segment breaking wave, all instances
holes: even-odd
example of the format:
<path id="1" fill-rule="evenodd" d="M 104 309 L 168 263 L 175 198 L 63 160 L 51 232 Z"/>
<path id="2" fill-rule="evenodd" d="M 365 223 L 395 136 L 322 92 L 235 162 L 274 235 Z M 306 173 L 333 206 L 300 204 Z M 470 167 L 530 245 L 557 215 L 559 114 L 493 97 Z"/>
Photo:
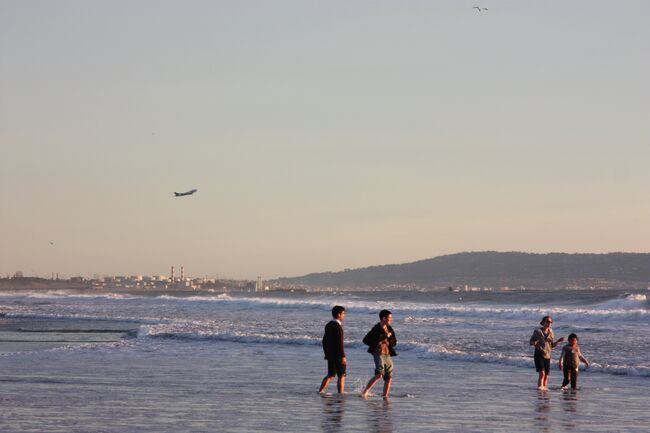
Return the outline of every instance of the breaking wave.
<path id="1" fill-rule="evenodd" d="M 5 313 L 5 317 L 19 319 L 37 319 L 59 320 L 63 321 L 68 320 L 80 320 L 92 322 L 128 322 L 138 324 L 149 324 L 158 323 L 162 320 L 158 318 L 137 318 L 117 316 L 108 317 L 79 314 L 67 314 L 45 313 L 36 314 L 32 313 L 12 312 L 10 311 Z"/>
<path id="2" fill-rule="evenodd" d="M 64 298 L 77 299 L 96 299 L 119 300 L 124 300 L 145 299 L 145 297 L 124 293 L 80 293 L 68 290 L 57 290 L 35 291 L 0 291 L 0 297 L 24 298 L 31 299 L 59 299 Z"/>
<path id="3" fill-rule="evenodd" d="M 589 307 L 580 308 L 564 307 L 547 307 L 514 305 L 440 304 L 405 302 L 365 301 L 353 301 L 337 299 L 298 300 L 294 299 L 270 298 L 240 298 L 222 294 L 217 297 L 203 296 L 186 297 L 182 298 L 164 295 L 156 298 L 178 302 L 219 302 L 228 303 L 234 306 L 255 308 L 298 309 L 313 309 L 323 311 L 329 311 L 333 304 L 343 302 L 348 312 L 376 314 L 380 309 L 386 308 L 392 311 L 412 315 L 425 316 L 429 315 L 486 318 L 497 316 L 501 319 L 511 319 L 536 320 L 545 315 L 550 314 L 559 319 L 572 320 L 590 319 L 614 321 L 619 320 L 650 320 L 650 311 L 646 306 L 646 295 L 630 295 L 624 298 L 611 300 Z"/>
<path id="4" fill-rule="evenodd" d="M 139 338 L 188 340 L 195 341 L 217 341 L 254 344 L 320 346 L 322 340 L 318 337 L 306 335 L 271 334 L 256 332 L 251 333 L 227 331 L 217 331 L 213 329 L 189 330 L 184 326 L 160 325 L 144 326 L 140 328 Z M 419 357 L 445 361 L 456 361 L 505 365 L 526 368 L 530 368 L 534 365 L 532 356 L 528 355 L 515 356 L 501 353 L 483 352 L 469 352 L 457 349 L 451 349 L 439 344 L 429 344 L 410 341 L 404 343 L 400 343 L 397 348 L 399 352 L 410 352 Z M 593 362 L 588 371 L 606 374 L 650 377 L 650 367 L 644 366 L 601 364 Z M 360 341 L 346 341 L 346 348 L 366 350 L 367 346 Z"/>
<path id="5" fill-rule="evenodd" d="M 596 305 L 596 309 L 607 310 L 614 310 L 618 311 L 623 310 L 629 310 L 648 309 L 649 305 L 645 294 L 627 294 L 622 297 L 606 301 Z"/>
<path id="6" fill-rule="evenodd" d="M 533 305 L 510 305 L 467 303 L 424 303 L 400 301 L 355 301 L 338 297 L 320 297 L 316 299 L 300 299 L 261 297 L 239 297 L 223 294 L 212 296 L 179 296 L 165 295 L 150 297 L 119 293 L 89 294 L 70 293 L 66 291 L 48 291 L 43 293 L 31 292 L 26 293 L 14 292 L 3 292 L 0 296 L 49 299 L 47 298 L 96 299 L 112 301 L 123 301 L 136 300 L 144 302 L 189 303 L 226 303 L 234 307 L 256 309 L 280 309 L 329 311 L 334 304 L 339 303 L 345 306 L 348 312 L 368 314 L 375 314 L 381 309 L 386 308 L 403 315 L 426 317 L 492 318 L 507 319 L 535 320 L 544 315 L 550 314 L 561 320 L 576 320 L 591 319 L 599 321 L 650 321 L 650 307 L 646 294 L 628 294 L 596 304 L 579 308 L 562 306 L 549 307 Z"/>

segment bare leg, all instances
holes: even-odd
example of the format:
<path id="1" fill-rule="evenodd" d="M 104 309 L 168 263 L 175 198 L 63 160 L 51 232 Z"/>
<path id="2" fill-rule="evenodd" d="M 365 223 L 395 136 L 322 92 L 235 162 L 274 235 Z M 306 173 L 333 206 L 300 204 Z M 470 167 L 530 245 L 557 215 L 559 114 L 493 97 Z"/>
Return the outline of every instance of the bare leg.
<path id="1" fill-rule="evenodd" d="M 333 377 L 325 376 L 322 382 L 320 387 L 319 392 L 320 393 L 324 392 L 325 388 L 326 388 Z"/>
<path id="2" fill-rule="evenodd" d="M 339 394 L 344 394 L 345 384 L 345 376 L 343 375 L 344 376 L 339 376 L 337 384 L 337 389 Z"/>
<path id="3" fill-rule="evenodd" d="M 392 377 L 388 377 L 384 382 L 383 393 L 383 397 L 386 398 L 387 398 L 389 394 L 392 381 Z"/>
<path id="4" fill-rule="evenodd" d="M 542 389 L 545 385 L 545 373 L 543 370 L 539 372 L 539 375 L 537 383 L 537 387 L 540 389 Z"/>
<path id="5" fill-rule="evenodd" d="M 380 380 L 381 376 L 379 373 L 371 378 L 361 395 L 363 398 L 367 398 L 368 393 L 373 386 Z"/>
<path id="6" fill-rule="evenodd" d="M 543 382 L 543 386 L 546 390 L 547 386 L 548 378 L 548 374 L 545 374 L 544 377 Z"/>

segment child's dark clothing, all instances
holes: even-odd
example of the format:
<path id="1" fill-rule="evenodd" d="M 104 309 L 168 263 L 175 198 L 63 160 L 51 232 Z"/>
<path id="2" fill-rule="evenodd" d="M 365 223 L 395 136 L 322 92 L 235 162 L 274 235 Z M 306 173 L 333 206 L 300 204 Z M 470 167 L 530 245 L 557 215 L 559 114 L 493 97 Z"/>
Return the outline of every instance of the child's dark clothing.
<path id="1" fill-rule="evenodd" d="M 563 379 L 562 387 L 566 387 L 570 382 L 572 390 L 577 387 L 577 380 L 580 360 L 584 358 L 578 346 L 572 346 L 568 344 L 562 348 L 561 357 L 563 364 L 564 381 Z"/>

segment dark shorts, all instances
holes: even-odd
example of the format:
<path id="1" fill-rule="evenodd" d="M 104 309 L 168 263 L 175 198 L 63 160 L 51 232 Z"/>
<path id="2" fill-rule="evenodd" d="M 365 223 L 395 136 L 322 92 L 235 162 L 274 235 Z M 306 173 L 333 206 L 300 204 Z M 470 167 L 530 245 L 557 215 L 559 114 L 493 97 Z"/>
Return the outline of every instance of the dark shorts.
<path id="1" fill-rule="evenodd" d="M 341 377 L 346 375 L 346 366 L 342 362 L 342 358 L 337 358 L 333 359 L 328 359 L 328 377 L 332 377 L 337 376 Z"/>
<path id="2" fill-rule="evenodd" d="M 536 353 L 534 356 L 534 360 L 536 371 L 539 372 L 543 371 L 548 375 L 550 371 L 550 359 L 548 359 L 544 358 L 541 354 Z"/>
<path id="3" fill-rule="evenodd" d="M 576 389 L 577 387 L 577 380 L 579 371 L 577 367 L 564 365 L 563 369 L 564 379 L 561 387 L 566 387 L 570 382 L 571 388 Z"/>

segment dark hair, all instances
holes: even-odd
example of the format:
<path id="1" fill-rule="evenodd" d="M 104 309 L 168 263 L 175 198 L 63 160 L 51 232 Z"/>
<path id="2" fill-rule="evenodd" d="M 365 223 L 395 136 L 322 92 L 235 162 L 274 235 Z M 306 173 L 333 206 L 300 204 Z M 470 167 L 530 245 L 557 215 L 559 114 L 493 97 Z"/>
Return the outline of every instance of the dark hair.
<path id="1" fill-rule="evenodd" d="M 549 320 L 550 318 L 551 320 L 551 316 L 547 316 L 549 315 L 545 316 L 544 316 L 540 322 L 541 325 L 543 325 L 545 321 Z"/>
<path id="2" fill-rule="evenodd" d="M 388 316 L 392 314 L 389 310 L 384 309 L 379 312 L 379 316 L 380 320 L 383 319 Z"/>
<path id="3" fill-rule="evenodd" d="M 341 306 L 338 305 L 333 307 L 331 312 L 332 316 L 332 317 L 336 319 L 339 315 L 341 313 L 345 311 L 345 307 Z"/>
<path id="4" fill-rule="evenodd" d="M 578 340 L 578 336 L 574 333 L 571 333 L 570 335 L 569 333 L 568 340 L 572 340 L 570 339 L 574 338 L 577 340 Z"/>

